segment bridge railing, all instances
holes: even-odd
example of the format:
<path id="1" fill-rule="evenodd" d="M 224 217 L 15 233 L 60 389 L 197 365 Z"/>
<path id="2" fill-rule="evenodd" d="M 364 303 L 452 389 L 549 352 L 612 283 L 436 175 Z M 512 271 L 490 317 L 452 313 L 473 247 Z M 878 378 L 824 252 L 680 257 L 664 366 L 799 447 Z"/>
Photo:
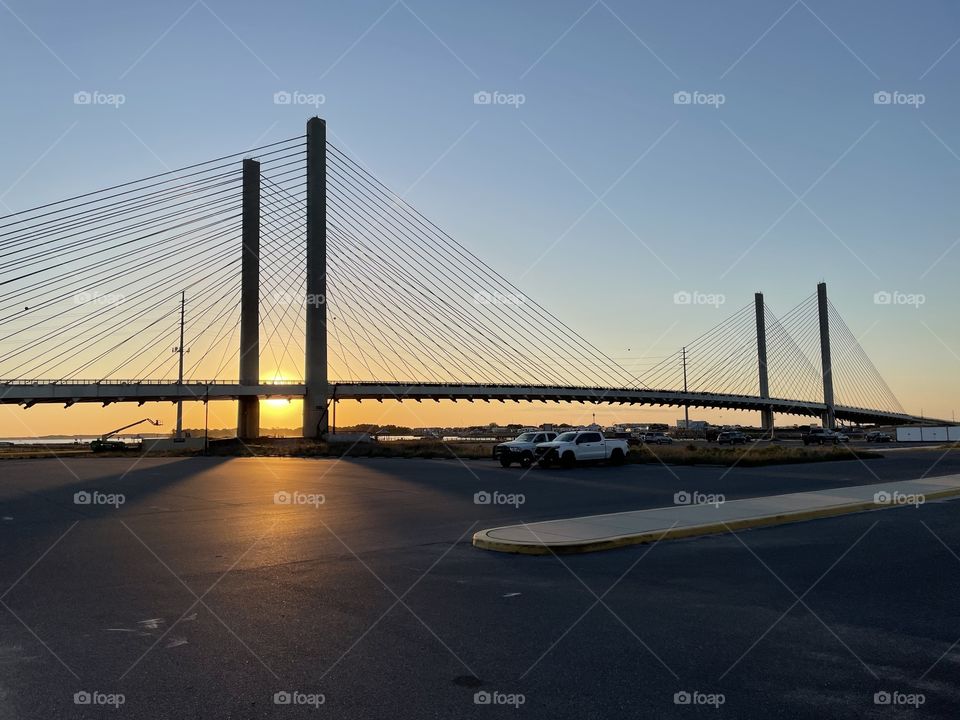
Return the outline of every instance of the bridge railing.
<path id="1" fill-rule="evenodd" d="M 105 385 L 109 386 L 126 385 L 174 385 L 179 383 L 176 379 L 101 379 L 97 380 L 87 379 L 65 379 L 8 380 L 0 379 L 0 386 L 27 386 L 50 385 Z M 184 381 L 184 385 L 196 386 L 201 385 L 240 385 L 240 380 L 232 380 L 216 379 L 214 380 L 194 380 Z M 294 385 L 298 384 L 282 381 L 260 381 L 257 385 Z"/>

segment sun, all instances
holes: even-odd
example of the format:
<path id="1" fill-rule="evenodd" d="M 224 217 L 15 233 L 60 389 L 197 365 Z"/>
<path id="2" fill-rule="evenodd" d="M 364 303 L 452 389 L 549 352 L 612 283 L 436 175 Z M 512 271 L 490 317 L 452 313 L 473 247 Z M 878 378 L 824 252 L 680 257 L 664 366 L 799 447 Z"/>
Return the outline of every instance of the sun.
<path id="1" fill-rule="evenodd" d="M 286 398 L 268 398 L 263 401 L 268 407 L 277 408 L 285 407 L 290 404 L 290 400 Z M 283 383 L 291 382 L 280 374 L 276 373 L 273 377 L 266 380 L 267 383 L 274 384 L 285 384 Z"/>

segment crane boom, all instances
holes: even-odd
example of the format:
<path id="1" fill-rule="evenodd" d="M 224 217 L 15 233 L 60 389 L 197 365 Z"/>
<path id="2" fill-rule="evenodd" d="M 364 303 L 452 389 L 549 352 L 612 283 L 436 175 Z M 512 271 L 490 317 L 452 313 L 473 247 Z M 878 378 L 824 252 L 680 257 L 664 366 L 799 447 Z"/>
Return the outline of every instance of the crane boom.
<path id="1" fill-rule="evenodd" d="M 154 420 L 147 418 L 143 419 L 114 430 L 101 436 L 99 440 L 104 441 L 124 430 L 146 423 L 159 427 L 162 423 L 158 420 Z"/>

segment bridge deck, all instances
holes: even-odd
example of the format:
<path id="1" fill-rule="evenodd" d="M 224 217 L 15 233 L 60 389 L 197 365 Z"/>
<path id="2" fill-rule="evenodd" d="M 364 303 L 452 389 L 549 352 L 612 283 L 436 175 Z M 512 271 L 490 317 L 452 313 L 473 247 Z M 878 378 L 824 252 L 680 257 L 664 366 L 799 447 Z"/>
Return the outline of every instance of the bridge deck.
<path id="1" fill-rule="evenodd" d="M 825 404 L 812 401 L 661 389 L 520 385 L 500 385 L 416 383 L 349 382 L 331 384 L 331 396 L 338 400 L 455 401 L 515 401 L 574 402 L 750 410 L 772 409 L 776 413 L 818 417 L 825 413 Z M 30 407 L 39 403 L 61 403 L 68 406 L 78 403 L 160 402 L 226 400 L 250 397 L 300 399 L 305 393 L 304 385 L 287 383 L 246 385 L 231 381 L 189 382 L 182 384 L 166 381 L 9 381 L 0 381 L 0 404 L 18 404 Z M 904 414 L 854 407 L 836 406 L 836 417 L 841 420 L 878 423 L 920 422 L 921 418 Z"/>

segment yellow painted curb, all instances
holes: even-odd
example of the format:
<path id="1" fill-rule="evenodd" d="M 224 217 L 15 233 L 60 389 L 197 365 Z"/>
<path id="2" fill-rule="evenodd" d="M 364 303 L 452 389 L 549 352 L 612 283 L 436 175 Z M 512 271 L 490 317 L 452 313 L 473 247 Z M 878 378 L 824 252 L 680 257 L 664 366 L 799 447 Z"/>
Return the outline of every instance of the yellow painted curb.
<path id="1" fill-rule="evenodd" d="M 758 527 L 771 526 L 874 510 L 903 508 L 909 506 L 901 504 L 881 504 L 871 501 L 863 501 L 819 508 L 774 514 L 734 520 L 612 536 L 591 540 L 554 541 L 537 543 L 501 540 L 490 538 L 489 533 L 502 528 L 493 528 L 476 532 L 471 540 L 474 546 L 482 549 L 506 553 L 535 555 L 587 553 L 670 539 L 678 539 Z M 939 499 L 960 495 L 960 487 L 922 494 L 926 500 Z"/>

